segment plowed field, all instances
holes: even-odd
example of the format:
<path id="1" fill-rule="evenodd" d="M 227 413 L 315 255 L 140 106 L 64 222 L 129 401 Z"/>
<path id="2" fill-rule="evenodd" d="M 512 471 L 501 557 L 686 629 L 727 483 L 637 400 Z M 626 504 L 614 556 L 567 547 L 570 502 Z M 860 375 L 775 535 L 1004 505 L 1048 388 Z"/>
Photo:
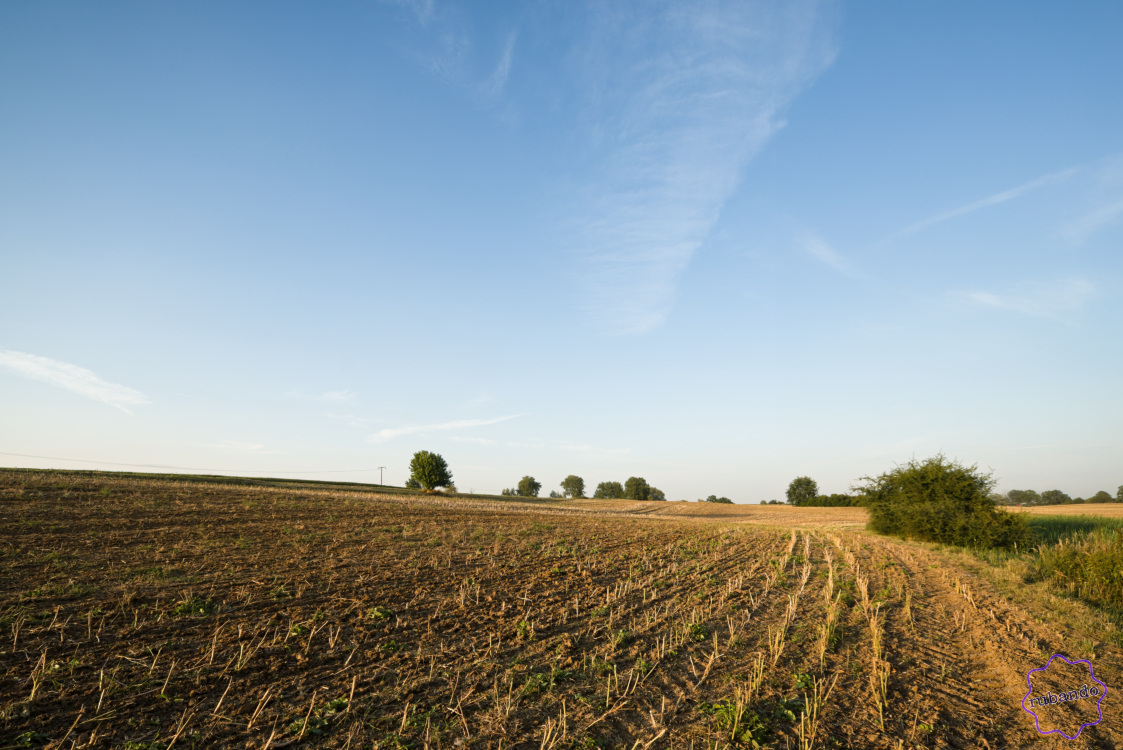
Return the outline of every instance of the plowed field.
<path id="1" fill-rule="evenodd" d="M 803 520 L 787 508 L 785 529 L 717 518 L 675 518 L 664 503 L 645 516 L 614 506 L 488 504 L 321 491 L 295 491 L 0 472 L 1 727 L 4 747 L 234 748 L 303 747 L 524 748 L 839 747 L 872 748 L 1061 746 L 1039 736 L 1021 703 L 1029 670 L 1074 647 L 1045 614 L 1021 609 L 947 555 L 915 545 L 852 532 L 811 508 Z M 1117 648 L 1095 643 L 1096 676 L 1108 684 L 1102 721 L 1066 747 L 1115 747 L 1122 729 L 1112 686 L 1121 662 Z"/>

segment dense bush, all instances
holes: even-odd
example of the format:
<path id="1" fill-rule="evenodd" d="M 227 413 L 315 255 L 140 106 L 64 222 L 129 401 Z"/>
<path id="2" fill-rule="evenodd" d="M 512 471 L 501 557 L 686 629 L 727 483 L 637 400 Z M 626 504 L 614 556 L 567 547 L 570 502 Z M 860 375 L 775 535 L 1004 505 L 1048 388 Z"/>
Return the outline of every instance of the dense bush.
<path id="1" fill-rule="evenodd" d="M 968 467 L 938 455 L 921 462 L 914 460 L 876 478 L 865 477 L 865 484 L 855 488 L 869 507 L 869 528 L 875 532 L 908 538 L 978 548 L 1026 546 L 1032 539 L 1023 515 L 998 510 L 991 493 L 995 483 L 991 474 L 978 473 L 977 466 Z"/>

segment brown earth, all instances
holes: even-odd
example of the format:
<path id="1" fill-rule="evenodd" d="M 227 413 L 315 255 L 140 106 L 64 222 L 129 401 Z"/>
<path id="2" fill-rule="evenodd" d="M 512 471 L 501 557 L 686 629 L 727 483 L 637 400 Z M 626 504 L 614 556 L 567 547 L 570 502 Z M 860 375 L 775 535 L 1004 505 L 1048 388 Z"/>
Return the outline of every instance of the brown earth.
<path id="1" fill-rule="evenodd" d="M 0 665 L 0 747 L 246 747 L 520 748 L 841 747 L 1115 747 L 1123 731 L 1113 690 L 1121 664 L 1119 648 L 1036 606 L 1025 585 L 1004 594 L 981 564 L 954 553 L 849 531 L 864 522 L 863 509 L 701 505 L 692 503 L 496 502 L 320 490 L 290 490 L 0 471 Z M 1108 689 L 1102 721 L 1074 742 L 1040 737 L 1021 706 L 1028 672 L 1057 652 L 1091 660 Z"/>

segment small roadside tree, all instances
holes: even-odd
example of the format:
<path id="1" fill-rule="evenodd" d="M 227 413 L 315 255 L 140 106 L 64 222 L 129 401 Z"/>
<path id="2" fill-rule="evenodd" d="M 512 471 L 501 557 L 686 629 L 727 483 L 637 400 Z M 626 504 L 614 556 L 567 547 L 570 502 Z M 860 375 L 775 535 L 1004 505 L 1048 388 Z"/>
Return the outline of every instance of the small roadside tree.
<path id="1" fill-rule="evenodd" d="M 564 497 L 577 498 L 584 498 L 585 484 L 583 479 L 575 475 L 570 475 L 561 481 L 560 485 L 562 489 L 562 493 Z"/>
<path id="2" fill-rule="evenodd" d="M 650 487 L 644 478 L 638 477 L 631 477 L 624 483 L 624 498 L 639 501 L 645 501 L 649 499 Z"/>
<path id="3" fill-rule="evenodd" d="M 991 473 L 981 474 L 975 466 L 965 466 L 940 454 L 921 462 L 914 460 L 876 478 L 864 477 L 865 484 L 854 488 L 865 497 L 869 508 L 869 530 L 884 534 L 967 547 L 989 548 L 996 547 L 1004 548 L 1031 542 L 1032 538 L 1025 518 L 1020 514 L 997 510 L 992 494 L 995 483 Z"/>
<path id="4" fill-rule="evenodd" d="M 795 478 L 790 484 L 786 493 L 788 502 L 794 506 L 802 505 L 814 499 L 818 494 L 818 487 L 816 482 L 808 476 Z"/>
<path id="5" fill-rule="evenodd" d="M 429 492 L 442 487 L 448 487 L 452 484 L 453 478 L 446 461 L 441 455 L 422 450 L 415 453 L 410 464 L 410 482 L 414 482 L 422 489 Z"/>
<path id="6" fill-rule="evenodd" d="M 537 497 L 541 488 L 541 483 L 537 481 L 532 477 L 528 475 L 522 478 L 518 483 L 517 488 L 517 494 L 522 497 Z"/>
<path id="7" fill-rule="evenodd" d="M 619 499 L 624 497 L 624 487 L 618 482 L 609 481 L 599 483 L 594 493 L 594 499 Z"/>
<path id="8" fill-rule="evenodd" d="M 649 486 L 649 495 L 648 499 L 651 501 L 666 501 L 665 493 L 661 490 L 653 486 Z"/>

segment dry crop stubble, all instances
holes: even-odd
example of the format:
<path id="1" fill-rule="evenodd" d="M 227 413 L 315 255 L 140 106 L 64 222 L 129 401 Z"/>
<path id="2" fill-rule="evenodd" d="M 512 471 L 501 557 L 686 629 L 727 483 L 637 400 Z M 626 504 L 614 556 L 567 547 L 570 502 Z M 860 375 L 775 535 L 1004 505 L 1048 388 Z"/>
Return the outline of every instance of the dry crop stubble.
<path id="1" fill-rule="evenodd" d="M 583 747 L 594 741 L 612 747 L 751 746 L 752 740 L 796 747 L 934 746 L 939 743 L 1019 746 L 1034 736 L 1019 717 L 1014 686 L 1041 651 L 1059 645 L 1036 622 L 944 558 L 922 547 L 821 528 L 821 517 L 801 531 L 728 523 L 728 516 L 662 518 L 615 508 L 500 503 L 221 486 L 138 480 L 80 480 L 56 474 L 0 473 L 4 633 L 0 695 L 4 736 L 84 747 L 167 744 L 177 747 L 313 746 L 328 747 Z M 1118 730 L 1113 719 L 1087 737 L 1109 742 Z"/>

